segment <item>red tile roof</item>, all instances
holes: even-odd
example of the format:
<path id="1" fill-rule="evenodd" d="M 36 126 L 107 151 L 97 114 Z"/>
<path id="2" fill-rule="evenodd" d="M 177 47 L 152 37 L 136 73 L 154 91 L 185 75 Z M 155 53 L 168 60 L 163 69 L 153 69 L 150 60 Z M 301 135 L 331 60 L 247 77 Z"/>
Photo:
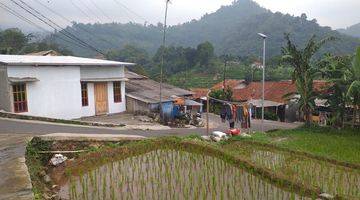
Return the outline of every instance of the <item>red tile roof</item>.
<path id="1" fill-rule="evenodd" d="M 228 87 L 232 88 L 232 89 L 239 85 L 240 84 L 244 82 L 244 80 L 243 80 L 227 79 L 225 82 L 225 86 Z M 223 89 L 223 81 L 220 82 L 216 84 L 212 87 L 212 90 L 218 90 Z"/>
<path id="2" fill-rule="evenodd" d="M 265 83 L 265 100 L 267 100 L 281 103 L 285 103 L 286 101 L 287 100 L 283 97 L 289 93 L 296 92 L 296 88 L 295 84 L 290 81 L 280 81 L 276 82 L 272 81 L 268 81 L 266 82 Z M 252 82 L 244 88 L 242 89 L 235 89 L 234 92 L 234 99 L 240 101 L 246 101 L 252 99 L 261 99 L 262 97 L 262 83 L 260 82 Z M 318 80 L 314 81 L 314 88 L 316 91 L 320 91 L 324 89 L 327 83 L 324 81 L 323 81 Z"/>

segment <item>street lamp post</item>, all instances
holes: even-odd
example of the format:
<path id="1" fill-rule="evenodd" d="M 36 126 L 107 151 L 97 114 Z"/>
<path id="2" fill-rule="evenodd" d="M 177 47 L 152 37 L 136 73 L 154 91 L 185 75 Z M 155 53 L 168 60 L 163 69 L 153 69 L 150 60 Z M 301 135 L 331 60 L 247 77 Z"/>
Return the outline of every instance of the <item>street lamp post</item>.
<path id="1" fill-rule="evenodd" d="M 267 36 L 266 35 L 262 33 L 258 33 L 258 34 L 263 40 L 263 66 L 262 83 L 262 116 L 261 129 L 264 134 L 264 109 L 265 93 L 265 66 L 266 50 L 266 40 Z"/>
<path id="2" fill-rule="evenodd" d="M 162 97 L 163 79 L 163 74 L 164 62 L 164 58 L 166 42 L 166 37 L 167 19 L 168 9 L 168 5 L 170 1 L 171 0 L 166 0 L 165 16 L 164 19 L 163 35 L 162 48 L 163 48 L 162 53 L 161 61 L 160 72 L 160 88 L 159 92 L 160 106 L 159 104 L 160 110 L 159 108 L 160 113 L 160 117 L 162 121 L 164 120 L 164 116 L 162 108 L 163 104 L 162 101 Z"/>

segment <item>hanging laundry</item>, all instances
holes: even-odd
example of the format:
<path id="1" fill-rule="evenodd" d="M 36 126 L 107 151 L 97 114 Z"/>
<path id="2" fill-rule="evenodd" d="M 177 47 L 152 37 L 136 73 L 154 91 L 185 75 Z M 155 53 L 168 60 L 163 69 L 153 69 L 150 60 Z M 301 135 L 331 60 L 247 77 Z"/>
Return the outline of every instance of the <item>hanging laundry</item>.
<path id="1" fill-rule="evenodd" d="M 241 123 L 242 121 L 243 123 L 244 118 L 243 107 L 241 106 L 237 106 L 237 112 L 236 117 L 237 115 L 236 120 L 236 121 Z"/>
<path id="2" fill-rule="evenodd" d="M 223 104 L 220 112 L 220 117 L 222 122 L 225 123 L 226 119 L 226 106 L 224 105 Z"/>
<path id="3" fill-rule="evenodd" d="M 252 110 L 253 110 L 251 105 L 249 106 L 249 110 L 248 123 L 248 128 L 251 128 L 252 112 Z"/>
<path id="4" fill-rule="evenodd" d="M 226 120 L 228 120 L 228 121 L 233 119 L 233 114 L 231 105 L 227 104 L 225 105 L 226 111 Z"/>

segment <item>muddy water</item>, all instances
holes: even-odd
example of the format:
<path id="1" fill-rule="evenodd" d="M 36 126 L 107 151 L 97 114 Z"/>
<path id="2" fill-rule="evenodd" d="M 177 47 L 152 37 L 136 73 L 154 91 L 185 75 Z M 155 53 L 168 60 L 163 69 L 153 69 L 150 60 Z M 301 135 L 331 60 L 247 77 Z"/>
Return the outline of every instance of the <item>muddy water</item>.
<path id="1" fill-rule="evenodd" d="M 242 157 L 243 158 L 248 160 L 261 167 L 267 168 L 277 173 L 283 174 L 288 180 L 299 181 L 306 185 L 310 185 L 318 187 L 324 192 L 334 195 L 340 195 L 349 199 L 360 199 L 360 170 L 354 169 L 333 164 L 325 161 L 321 161 L 303 156 L 293 154 L 283 151 L 279 151 L 269 148 L 252 145 L 248 145 L 240 142 L 238 145 L 232 145 L 225 148 Z"/>
<path id="2" fill-rule="evenodd" d="M 307 199 L 294 193 L 283 190 L 242 169 L 233 166 L 217 158 L 208 156 L 173 150 L 158 150 L 136 157 L 132 157 L 116 162 L 110 163 L 90 172 L 86 173 L 80 177 L 71 177 L 67 184 L 60 188 L 60 197 L 63 199 L 166 199 L 254 199 L 260 200 L 275 199 Z"/>

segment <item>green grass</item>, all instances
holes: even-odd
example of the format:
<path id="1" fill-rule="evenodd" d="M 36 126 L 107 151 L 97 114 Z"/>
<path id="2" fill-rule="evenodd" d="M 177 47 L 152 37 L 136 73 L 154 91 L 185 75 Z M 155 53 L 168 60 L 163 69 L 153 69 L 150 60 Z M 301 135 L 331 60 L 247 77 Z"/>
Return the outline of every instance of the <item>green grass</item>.
<path id="1" fill-rule="evenodd" d="M 252 138 L 246 140 L 251 140 L 259 142 L 269 143 L 274 144 L 278 146 L 287 148 L 292 150 L 301 151 L 328 158 L 351 163 L 360 164 L 360 130 L 350 129 L 344 129 L 340 130 L 332 128 L 310 127 L 312 128 L 301 128 L 290 130 L 280 130 L 272 132 L 266 134 L 258 133 L 254 134 Z M 234 140 L 239 140 L 239 138 L 234 138 Z"/>

